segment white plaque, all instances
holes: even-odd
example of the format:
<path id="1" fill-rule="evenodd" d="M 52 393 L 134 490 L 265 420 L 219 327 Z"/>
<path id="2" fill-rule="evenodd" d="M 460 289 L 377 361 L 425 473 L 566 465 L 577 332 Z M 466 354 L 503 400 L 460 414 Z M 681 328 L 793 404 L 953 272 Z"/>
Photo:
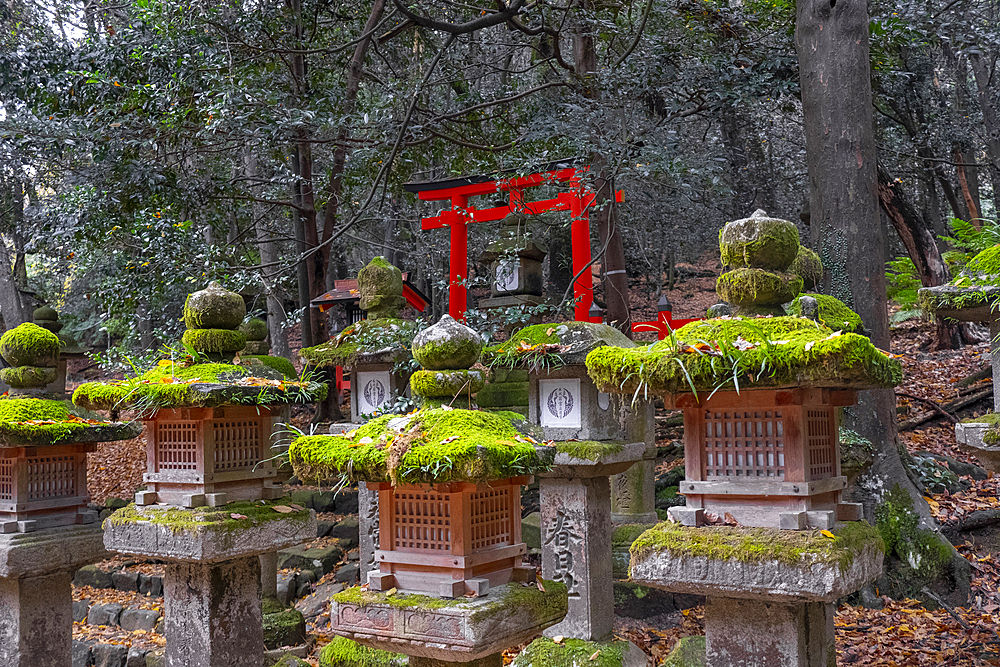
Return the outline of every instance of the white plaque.
<path id="1" fill-rule="evenodd" d="M 359 414 L 369 415 L 374 413 L 385 405 L 390 400 L 390 371 L 367 371 L 357 373 L 358 409 Z"/>
<path id="2" fill-rule="evenodd" d="M 558 380 L 539 380 L 539 406 L 540 422 L 543 427 L 578 428 L 582 427 L 581 416 L 581 385 L 579 379 L 562 379 Z"/>
<path id="3" fill-rule="evenodd" d="M 519 270 L 520 262 L 517 260 L 508 259 L 500 262 L 496 267 L 495 284 L 496 291 L 501 292 L 509 292 L 518 289 L 519 283 Z"/>

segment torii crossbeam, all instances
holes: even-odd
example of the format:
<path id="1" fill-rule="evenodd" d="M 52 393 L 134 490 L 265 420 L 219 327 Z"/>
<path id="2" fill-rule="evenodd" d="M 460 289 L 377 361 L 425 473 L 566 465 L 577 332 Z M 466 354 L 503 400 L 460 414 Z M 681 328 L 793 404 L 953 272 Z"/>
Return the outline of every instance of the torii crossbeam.
<path id="1" fill-rule="evenodd" d="M 593 282 L 588 266 L 592 261 L 590 238 L 589 211 L 597 195 L 585 182 L 588 166 L 576 166 L 572 160 L 547 164 L 527 175 L 515 171 L 497 172 L 485 175 L 466 176 L 443 180 L 404 184 L 404 189 L 425 201 L 451 201 L 451 207 L 434 216 L 422 218 L 422 230 L 450 227 L 449 315 L 463 321 L 467 306 L 467 291 L 464 284 L 468 275 L 467 225 L 475 223 L 501 220 L 513 211 L 533 215 L 551 211 L 569 211 L 571 215 L 572 269 L 574 274 L 575 320 L 587 321 L 593 298 Z M 531 202 L 524 201 L 524 190 L 557 183 L 567 184 L 567 190 L 550 199 Z M 509 195 L 509 205 L 481 209 L 469 204 L 469 197 L 493 194 L 506 191 Z M 621 190 L 615 192 L 618 203 L 623 199 Z"/>

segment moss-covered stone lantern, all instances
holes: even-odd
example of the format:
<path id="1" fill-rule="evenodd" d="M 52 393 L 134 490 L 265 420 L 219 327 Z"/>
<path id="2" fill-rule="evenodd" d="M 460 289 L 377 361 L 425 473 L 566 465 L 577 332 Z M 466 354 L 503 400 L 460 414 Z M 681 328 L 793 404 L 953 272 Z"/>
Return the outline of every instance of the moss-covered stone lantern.
<path id="1" fill-rule="evenodd" d="M 382 412 L 398 397 L 407 395 L 409 376 L 408 363 L 411 359 L 410 346 L 419 328 L 417 321 L 399 319 L 399 312 L 404 304 L 402 275 L 399 269 L 391 264 L 383 257 L 376 257 L 358 272 L 358 289 L 360 293 L 360 307 L 366 311 L 366 318 L 349 326 L 326 343 L 301 350 L 300 355 L 310 366 L 332 369 L 338 366 L 351 369 L 351 422 L 360 423 L 365 415 L 374 415 Z"/>
<path id="2" fill-rule="evenodd" d="M 241 356 L 267 356 L 270 350 L 270 344 L 268 341 L 268 330 L 266 321 L 259 318 L 251 318 L 240 324 L 239 329 L 246 337 L 246 342 L 241 354 Z"/>
<path id="3" fill-rule="evenodd" d="M 57 311 L 47 305 L 43 305 L 34 311 L 33 316 L 34 323 L 56 335 L 60 342 L 60 350 L 56 368 L 56 376 L 53 382 L 48 385 L 46 392 L 61 398 L 70 398 L 66 393 L 67 359 L 76 358 L 82 358 L 86 357 L 86 352 L 72 336 L 61 332 L 64 326 L 60 320 Z"/>
<path id="4" fill-rule="evenodd" d="M 5 332 L 0 339 L 0 354 L 13 366 L 0 372 L 12 390 L 0 399 L 0 665 L 69 665 L 72 628 L 71 578 L 75 569 L 106 556 L 96 512 L 88 508 L 86 456 L 98 443 L 136 437 L 141 429 L 138 424 L 106 422 L 45 391 L 55 374 L 60 345 L 58 336 L 30 322 Z"/>
<path id="5" fill-rule="evenodd" d="M 536 586 L 534 568 L 521 564 L 527 549 L 520 536 L 520 489 L 529 476 L 552 466 L 555 448 L 538 445 L 518 414 L 451 408 L 438 391 L 438 401 L 407 415 L 383 415 L 344 435 L 304 436 L 293 441 L 289 454 L 297 475 L 306 480 L 361 480 L 378 492 L 379 542 L 374 558 L 378 568 L 366 573 L 368 591 L 356 587 L 333 596 L 330 621 L 334 632 L 371 647 L 409 654 L 413 666 L 440 664 L 432 661 L 485 666 L 501 665 L 500 652 L 506 647 L 522 643 L 566 614 L 566 587 L 555 581 Z M 434 366 L 435 359 L 448 368 L 425 371 L 436 374 L 456 372 L 454 367 L 477 360 L 481 341 L 475 346 L 449 322 L 443 331 L 455 333 L 457 341 L 432 333 L 424 345 L 414 342 L 415 357 Z M 421 349 L 431 341 L 433 350 Z"/>
<path id="6" fill-rule="evenodd" d="M 501 221 L 499 235 L 480 256 L 480 260 L 489 264 L 491 280 L 491 298 L 480 300 L 479 306 L 486 309 L 532 305 L 542 303 L 543 285 L 542 262 L 547 252 L 544 245 L 531 238 L 528 229 L 528 217 L 519 213 L 511 213 Z"/>
<path id="7" fill-rule="evenodd" d="M 961 274 L 947 285 L 920 289 L 917 294 L 922 308 L 936 316 L 960 321 L 985 323 L 989 326 L 993 375 L 994 412 L 984 417 L 956 424 L 956 438 L 960 447 L 976 456 L 985 466 L 994 471 L 1000 471 L 1000 439 L 987 433 L 996 420 L 995 414 L 1000 413 L 1000 313 L 995 306 L 1000 297 L 1000 245 L 995 245 L 980 252 L 968 262 Z"/>
<path id="8" fill-rule="evenodd" d="M 449 315 L 445 315 L 434 325 L 415 335 L 411 348 L 414 359 L 422 366 L 421 370 L 414 372 L 410 379 L 411 390 L 425 406 L 452 405 L 463 407 L 474 407 L 473 398 L 485 385 L 486 374 L 481 370 L 470 368 L 479 360 L 483 347 L 483 340 L 476 331 L 460 323 Z"/>

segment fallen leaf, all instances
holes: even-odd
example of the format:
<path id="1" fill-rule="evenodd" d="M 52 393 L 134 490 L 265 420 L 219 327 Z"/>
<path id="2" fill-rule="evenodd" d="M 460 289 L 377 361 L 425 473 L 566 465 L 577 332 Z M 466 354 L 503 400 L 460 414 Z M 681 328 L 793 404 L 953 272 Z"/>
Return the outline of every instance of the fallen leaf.
<path id="1" fill-rule="evenodd" d="M 553 637 L 553 642 L 557 644 L 562 644 L 564 641 L 564 636 L 560 635 L 556 635 L 558 636 Z"/>
<path id="2" fill-rule="evenodd" d="M 280 513 L 291 513 L 296 511 L 290 507 L 283 505 L 279 505 L 277 506 L 272 506 L 274 510 Z"/>
<path id="3" fill-rule="evenodd" d="M 827 530 L 822 530 L 820 531 L 822 535 L 831 539 L 835 539 L 836 536 L 831 531 Z"/>
<path id="4" fill-rule="evenodd" d="M 390 597 L 394 596 L 397 592 L 397 589 L 394 587 L 386 591 L 385 594 L 386 597 Z"/>
<path id="5" fill-rule="evenodd" d="M 599 655 L 600 655 L 601 651 L 597 649 L 589 658 L 589 660 L 592 661 L 596 660 Z"/>
<path id="6" fill-rule="evenodd" d="M 234 519 L 246 519 L 249 518 L 245 515 L 237 513 L 231 513 L 230 516 Z"/>

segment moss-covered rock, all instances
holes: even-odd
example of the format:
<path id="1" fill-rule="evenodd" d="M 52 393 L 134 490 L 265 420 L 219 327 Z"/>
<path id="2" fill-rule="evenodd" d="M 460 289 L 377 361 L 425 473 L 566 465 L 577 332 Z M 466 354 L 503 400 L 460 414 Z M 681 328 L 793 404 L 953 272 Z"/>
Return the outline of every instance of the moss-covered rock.
<path id="1" fill-rule="evenodd" d="M 822 282 L 824 275 L 824 268 L 822 262 L 817 254 L 810 249 L 804 246 L 799 246 L 799 249 L 792 264 L 789 268 L 789 271 L 800 276 L 803 280 L 803 291 L 813 291 L 817 285 Z"/>
<path id="2" fill-rule="evenodd" d="M 476 396 L 477 404 L 481 407 L 503 407 L 528 406 L 529 382 L 510 381 L 508 382 L 491 382 L 481 389 Z"/>
<path id="3" fill-rule="evenodd" d="M 270 344 L 266 341 L 248 341 L 242 351 L 242 355 L 259 356 L 267 355 L 270 350 Z"/>
<path id="4" fill-rule="evenodd" d="M 413 373 L 410 378 L 411 390 L 415 395 L 428 398 L 443 398 L 475 394 L 485 387 L 485 372 L 477 370 L 457 370 L 443 371 L 420 370 Z"/>
<path id="5" fill-rule="evenodd" d="M 305 643 L 307 637 L 305 619 L 302 613 L 293 608 L 283 608 L 279 610 L 266 611 L 263 615 L 263 638 L 265 647 L 270 650 L 276 649 L 283 646 L 297 646 Z"/>
<path id="6" fill-rule="evenodd" d="M 392 318 L 398 317 L 399 310 L 405 305 L 405 300 L 402 295 L 403 285 L 401 271 L 382 256 L 377 256 L 358 272 L 359 307 L 367 312 L 367 319 Z"/>
<path id="7" fill-rule="evenodd" d="M 0 370 L 0 379 L 9 385 L 14 388 L 41 388 L 55 381 L 57 374 L 56 368 L 49 368 L 33 366 L 8 367 Z"/>
<path id="8" fill-rule="evenodd" d="M 5 332 L 0 338 L 0 354 L 11 366 L 30 366 L 56 368 L 60 347 L 59 338 L 53 333 L 33 323 L 25 323 Z"/>
<path id="9" fill-rule="evenodd" d="M 773 271 L 785 271 L 794 261 L 799 249 L 799 233 L 795 225 L 788 221 L 768 217 L 764 211 L 758 209 L 748 218 L 730 222 L 720 231 L 720 252 L 723 266 L 731 268 L 742 268 L 746 267 L 767 269 Z"/>
<path id="10" fill-rule="evenodd" d="M 439 408 L 422 410 L 405 416 L 386 415 L 379 417 L 344 435 L 303 436 L 293 441 L 288 452 L 297 477 L 304 480 L 329 481 L 346 476 L 353 480 L 415 484 L 454 481 L 482 482 L 543 471 L 551 467 L 556 453 L 554 447 L 538 446 L 520 433 L 513 422 L 522 418 L 512 413 Z"/>
<path id="11" fill-rule="evenodd" d="M 33 320 L 37 321 L 41 320 L 49 322 L 54 322 L 59 319 L 57 311 L 47 304 L 38 308 L 33 311 Z"/>
<path id="12" fill-rule="evenodd" d="M 815 299 L 818 305 L 818 316 L 820 322 L 831 329 L 842 331 L 846 333 L 863 333 L 863 324 L 859 315 L 838 299 L 832 296 L 821 294 L 809 294 L 811 298 Z M 801 315 L 801 297 L 796 297 L 788 307 L 787 312 L 791 315 Z"/>
<path id="13" fill-rule="evenodd" d="M 268 332 L 267 322 L 259 318 L 251 318 L 239 324 L 239 329 L 244 335 L 247 341 L 254 341 L 256 342 L 263 341 L 267 338 Z"/>
<path id="14" fill-rule="evenodd" d="M 388 318 L 383 318 L 376 320 L 368 319 L 360 321 L 344 329 L 340 334 L 329 341 L 313 347 L 300 349 L 300 355 L 308 364 L 318 367 L 330 367 L 335 366 L 352 367 L 360 361 L 393 363 L 410 359 L 410 347 L 420 326 L 416 321 Z"/>
<path id="15" fill-rule="evenodd" d="M 197 351 L 205 353 L 228 354 L 243 350 L 246 344 L 245 334 L 237 330 L 204 328 L 202 329 L 187 329 L 182 336 L 182 342 Z"/>
<path id="16" fill-rule="evenodd" d="M 720 298 L 729 303 L 737 306 L 768 307 L 778 313 L 783 313 L 779 305 L 793 300 L 801 292 L 803 281 L 801 277 L 793 273 L 775 272 L 758 268 L 738 268 L 723 274 L 717 280 L 717 292 Z"/>
<path id="17" fill-rule="evenodd" d="M 877 348 L 863 335 L 838 333 L 809 319 L 792 317 L 774 317 L 758 319 L 724 318 L 690 323 L 675 332 L 673 336 L 649 346 L 630 348 L 604 347 L 591 352 L 587 358 L 588 373 L 601 390 L 632 395 L 638 391 L 666 394 L 712 391 L 718 388 L 741 388 L 798 386 L 859 389 L 896 386 L 902 380 L 902 369 L 899 362 Z"/>
<path id="18" fill-rule="evenodd" d="M 483 348 L 483 340 L 476 331 L 460 323 L 450 316 L 445 314 L 436 324 L 420 332 L 414 337 L 411 349 L 414 358 L 426 370 L 453 370 L 470 368 L 479 358 Z"/>
<path id="19" fill-rule="evenodd" d="M 977 277 L 995 280 L 1000 274 L 1000 243 L 984 250 L 973 257 L 966 265 L 966 270 Z"/>
<path id="20" fill-rule="evenodd" d="M 402 667 L 408 664 L 407 656 L 362 646 L 347 638 L 337 636 L 320 651 L 319 658 L 320 667 Z"/>
<path id="21" fill-rule="evenodd" d="M 603 642 L 597 642 L 568 638 L 557 643 L 548 637 L 542 637 L 533 641 L 520 652 L 511 663 L 511 667 L 620 667 L 632 665 L 643 665 L 648 663 L 648 657 L 639 649 L 626 640 L 614 640 Z M 628 656 L 631 652 L 636 652 L 641 655 Z"/>
<path id="22" fill-rule="evenodd" d="M 188 329 L 226 329 L 233 330 L 237 328 L 246 316 L 246 308 L 243 298 L 238 294 L 224 288 L 217 282 L 212 281 L 206 289 L 189 294 L 183 308 L 183 319 Z"/>
<path id="23" fill-rule="evenodd" d="M 311 519 L 310 510 L 304 509 L 285 513 L 287 498 L 274 501 L 237 501 L 218 507 L 185 508 L 174 506 L 138 506 L 131 504 L 117 511 L 105 520 L 116 527 L 139 523 L 148 523 L 167 527 L 174 533 L 211 533 L 229 535 L 234 542 L 239 539 L 240 534 L 250 526 L 265 524 L 274 521 L 292 521 L 306 523 Z M 276 505 L 284 508 L 280 511 L 275 509 Z"/>
<path id="24" fill-rule="evenodd" d="M 618 441 L 559 441 L 555 442 L 557 452 L 578 459 L 590 461 L 596 461 L 602 457 L 608 457 L 621 453 L 624 449 L 623 443 Z"/>

